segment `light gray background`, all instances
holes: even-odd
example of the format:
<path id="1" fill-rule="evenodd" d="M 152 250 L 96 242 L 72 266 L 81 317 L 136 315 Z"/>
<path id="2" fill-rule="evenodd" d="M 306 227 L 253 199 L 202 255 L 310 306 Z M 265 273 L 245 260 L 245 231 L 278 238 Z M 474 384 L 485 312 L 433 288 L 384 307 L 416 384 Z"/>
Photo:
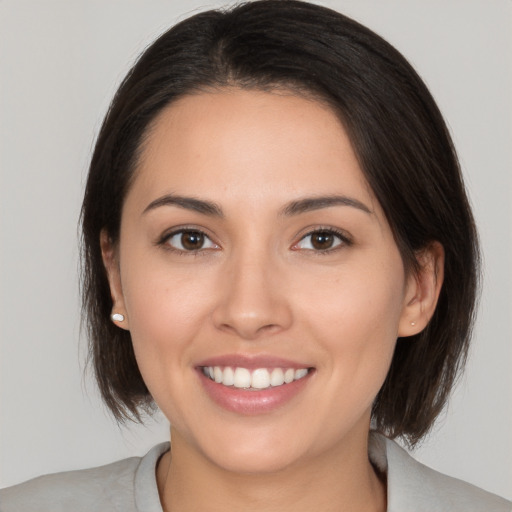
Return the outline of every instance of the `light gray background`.
<path id="1" fill-rule="evenodd" d="M 145 452 L 152 445 L 166 438 L 168 426 L 161 417 L 144 427 L 118 428 L 100 403 L 90 377 L 82 375 L 86 341 L 79 341 L 80 312 L 77 282 L 77 220 L 86 170 L 93 140 L 113 92 L 135 57 L 155 36 L 193 10 L 223 5 L 219 2 L 136 0 L 0 0 L 0 60 L 1 91 L 0 108 L 0 228 L 1 232 L 0 273 L 1 405 L 0 486 L 10 485 L 43 473 L 86 467 Z M 418 458 L 431 466 L 512 499 L 512 332 L 511 225 L 512 1 L 504 0 L 327 0 L 322 3 L 352 16 L 387 38 L 405 54 L 430 86 L 453 132 L 473 202 L 485 255 L 485 285 L 470 364 L 445 416 L 438 423 L 433 436 L 415 453 Z"/>

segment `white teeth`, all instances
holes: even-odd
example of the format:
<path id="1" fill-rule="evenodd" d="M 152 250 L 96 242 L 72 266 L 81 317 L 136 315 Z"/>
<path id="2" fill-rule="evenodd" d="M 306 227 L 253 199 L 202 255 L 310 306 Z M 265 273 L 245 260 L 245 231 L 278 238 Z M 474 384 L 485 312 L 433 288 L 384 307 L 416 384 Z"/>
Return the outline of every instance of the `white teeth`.
<path id="1" fill-rule="evenodd" d="M 220 383 L 223 381 L 223 372 L 221 368 L 219 367 L 214 367 L 214 378 L 215 382 Z"/>
<path id="2" fill-rule="evenodd" d="M 241 367 L 231 368 L 233 367 L 222 367 L 217 366 L 213 367 L 203 367 L 203 373 L 212 380 L 227 386 L 233 386 L 237 388 L 266 389 L 270 387 L 277 387 L 304 378 L 310 371 L 306 368 L 295 369 L 291 368 L 284 369 L 280 368 L 274 368 L 270 370 L 266 368 L 260 368 L 252 370 Z"/>
<path id="3" fill-rule="evenodd" d="M 230 386 L 234 385 L 234 373 L 231 367 L 226 367 L 222 373 L 223 373 L 222 382 L 222 384 L 226 386 Z M 220 367 L 219 369 L 222 371 Z"/>
<path id="4" fill-rule="evenodd" d="M 251 387 L 257 389 L 264 389 L 270 387 L 270 377 L 269 373 L 267 369 L 257 369 L 253 371 L 252 376 L 251 383 Z"/>
<path id="5" fill-rule="evenodd" d="M 294 380 L 298 380 L 306 376 L 308 372 L 308 370 L 304 368 L 305 369 L 297 369 L 295 372 Z"/>
<path id="6" fill-rule="evenodd" d="M 247 388 L 251 386 L 251 375 L 249 369 L 239 367 L 235 369 L 234 376 L 234 386 L 237 388 Z"/>
<path id="7" fill-rule="evenodd" d="M 291 369 L 287 369 L 284 374 L 284 380 L 286 384 L 290 383 L 294 380 L 295 376 L 295 370 Z"/>
<path id="8" fill-rule="evenodd" d="M 271 386 L 279 386 L 284 384 L 284 373 L 282 369 L 280 368 L 275 368 L 272 372 L 270 376 L 270 382 Z"/>

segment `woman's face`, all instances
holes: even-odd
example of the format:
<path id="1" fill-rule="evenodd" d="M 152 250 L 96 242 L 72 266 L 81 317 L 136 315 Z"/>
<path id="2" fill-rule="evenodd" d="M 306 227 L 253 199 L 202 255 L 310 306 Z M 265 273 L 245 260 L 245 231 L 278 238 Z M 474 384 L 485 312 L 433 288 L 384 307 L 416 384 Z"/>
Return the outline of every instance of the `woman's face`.
<path id="1" fill-rule="evenodd" d="M 403 264 L 386 218 L 364 178 L 344 128 L 333 113 L 322 104 L 287 93 L 227 90 L 184 97 L 163 111 L 150 131 L 133 184 L 124 203 L 119 246 L 114 266 L 105 250 L 116 311 L 124 313 L 141 373 L 155 401 L 172 423 L 174 442 L 224 468 L 244 472 L 272 471 L 346 449 L 367 437 L 371 405 L 388 372 L 397 336 L 408 334 L 416 281 L 405 276 Z"/>

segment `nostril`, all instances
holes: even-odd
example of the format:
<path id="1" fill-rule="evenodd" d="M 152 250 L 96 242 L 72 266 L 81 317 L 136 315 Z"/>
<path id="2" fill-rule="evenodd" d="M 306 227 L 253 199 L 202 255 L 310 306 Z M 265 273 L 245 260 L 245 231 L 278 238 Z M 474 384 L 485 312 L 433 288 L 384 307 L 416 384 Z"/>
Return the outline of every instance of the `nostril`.
<path id="1" fill-rule="evenodd" d="M 261 325 L 261 323 L 244 320 L 228 323 L 224 323 L 217 327 L 226 332 L 230 332 L 244 339 L 251 340 L 256 339 L 261 336 L 273 334 L 281 331 L 283 328 L 276 324 L 271 324 Z"/>

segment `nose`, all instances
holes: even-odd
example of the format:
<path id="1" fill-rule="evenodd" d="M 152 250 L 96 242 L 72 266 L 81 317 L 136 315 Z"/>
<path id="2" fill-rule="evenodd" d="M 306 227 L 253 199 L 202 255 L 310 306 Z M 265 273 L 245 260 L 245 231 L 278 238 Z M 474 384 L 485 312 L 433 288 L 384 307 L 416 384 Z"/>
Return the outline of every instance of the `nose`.
<path id="1" fill-rule="evenodd" d="M 261 337 L 271 335 L 288 329 L 292 323 L 292 313 L 287 295 L 285 279 L 276 264 L 271 262 L 271 258 L 260 253 L 245 257 L 242 255 L 227 262 L 220 287 L 223 291 L 213 313 L 213 320 L 216 328 L 236 335 L 244 340 L 255 340 Z"/>

